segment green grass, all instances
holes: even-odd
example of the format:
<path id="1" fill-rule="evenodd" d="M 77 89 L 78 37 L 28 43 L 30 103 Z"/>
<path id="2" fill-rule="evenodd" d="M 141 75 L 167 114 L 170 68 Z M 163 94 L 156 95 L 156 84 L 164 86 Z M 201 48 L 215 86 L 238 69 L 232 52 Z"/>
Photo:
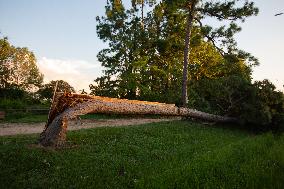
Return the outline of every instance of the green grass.
<path id="1" fill-rule="evenodd" d="M 141 126 L 110 128 L 100 128 L 68 132 L 68 141 L 73 147 L 58 150 L 35 148 L 29 146 L 36 141 L 38 135 L 7 137 L 0 137 L 0 182 L 3 188 L 284 188 L 284 135 L 275 136 L 270 133 L 257 135 L 234 129 L 205 126 L 201 124 L 184 121 L 156 123 Z"/>
<path id="2" fill-rule="evenodd" d="M 1 124 L 1 122 L 12 123 L 29 123 L 46 122 L 47 120 L 47 115 L 40 115 L 25 113 L 19 113 L 15 114 L 16 113 L 12 114 L 7 114 L 5 117 L 5 119 L 0 121 Z"/>

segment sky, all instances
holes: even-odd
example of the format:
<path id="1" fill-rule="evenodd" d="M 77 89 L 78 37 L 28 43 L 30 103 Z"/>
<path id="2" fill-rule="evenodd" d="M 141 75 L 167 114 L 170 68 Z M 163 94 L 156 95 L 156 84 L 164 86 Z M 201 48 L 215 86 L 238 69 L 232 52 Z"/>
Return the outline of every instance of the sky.
<path id="1" fill-rule="evenodd" d="M 7 36 L 11 44 L 18 47 L 27 47 L 37 56 L 37 63 L 41 71 L 45 77 L 45 82 L 61 79 L 66 81 L 76 88 L 77 91 L 83 89 L 87 90 L 94 79 L 102 75 L 103 68 L 96 57 L 99 51 L 108 46 L 97 37 L 96 30 L 96 16 L 100 16 L 104 15 L 104 7 L 106 4 L 106 0 L 0 0 L 0 37 Z M 275 17 L 275 13 L 284 12 L 284 0 L 255 0 L 256 5 L 261 10 L 257 17 L 248 18 L 246 22 L 241 24 L 243 30 L 235 37 L 238 43 L 238 47 L 250 53 L 259 59 L 261 65 L 254 68 L 253 76 L 254 80 L 259 80 L 268 79 L 276 85 L 278 90 L 284 91 L 284 15 Z M 127 4 L 130 0 L 123 0 Z M 213 27 L 216 23 L 212 22 Z"/>

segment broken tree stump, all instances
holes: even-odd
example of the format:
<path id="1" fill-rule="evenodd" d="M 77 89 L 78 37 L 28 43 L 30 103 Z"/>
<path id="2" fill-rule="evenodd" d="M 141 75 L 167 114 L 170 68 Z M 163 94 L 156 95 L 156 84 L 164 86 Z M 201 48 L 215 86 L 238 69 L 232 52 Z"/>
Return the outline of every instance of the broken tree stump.
<path id="1" fill-rule="evenodd" d="M 75 118 L 80 115 L 91 113 L 107 113 L 141 115 L 152 114 L 156 115 L 177 116 L 191 117 L 209 121 L 220 122 L 238 122 L 235 118 L 219 116 L 206 113 L 192 109 L 176 107 L 174 104 L 169 104 L 154 102 L 143 101 L 123 99 L 112 98 L 96 96 L 78 94 L 64 93 L 56 93 L 46 125 L 44 130 L 40 136 L 39 143 L 44 146 L 59 146 L 63 145 L 66 140 L 66 135 L 67 131 L 68 121 Z"/>

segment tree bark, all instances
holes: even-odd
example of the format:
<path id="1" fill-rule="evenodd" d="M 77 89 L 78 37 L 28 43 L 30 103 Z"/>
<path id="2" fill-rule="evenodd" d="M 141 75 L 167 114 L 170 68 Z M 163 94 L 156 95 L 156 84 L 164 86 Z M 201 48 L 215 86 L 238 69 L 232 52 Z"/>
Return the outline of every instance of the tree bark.
<path id="1" fill-rule="evenodd" d="M 188 70 L 189 56 L 190 46 L 191 32 L 194 18 L 196 3 L 197 5 L 197 0 L 193 0 L 188 6 L 188 11 L 189 11 L 187 19 L 186 35 L 185 39 L 184 58 L 183 70 L 182 89 L 182 106 L 185 107 L 187 106 L 188 102 L 187 86 L 188 84 Z"/>
<path id="2" fill-rule="evenodd" d="M 144 29 L 144 0 L 142 0 L 141 9 L 141 17 L 142 21 L 141 22 L 143 31 Z"/>
<path id="3" fill-rule="evenodd" d="M 237 122 L 237 119 L 229 117 L 224 117 L 210 114 L 198 111 L 193 109 L 183 108 L 179 108 L 172 104 L 167 104 L 163 103 L 142 101 L 122 99 L 111 98 L 95 96 L 74 94 L 64 94 L 60 93 L 61 96 L 57 97 L 54 103 L 53 109 L 51 112 L 50 118 L 47 123 L 46 127 L 40 136 L 39 143 L 44 146 L 53 146 L 57 147 L 63 145 L 66 139 L 66 134 L 67 130 L 68 120 L 76 118 L 79 115 L 83 115 L 89 113 L 104 113 L 127 114 L 153 114 L 158 115 L 177 116 L 192 117 L 204 120 L 218 122 Z"/>

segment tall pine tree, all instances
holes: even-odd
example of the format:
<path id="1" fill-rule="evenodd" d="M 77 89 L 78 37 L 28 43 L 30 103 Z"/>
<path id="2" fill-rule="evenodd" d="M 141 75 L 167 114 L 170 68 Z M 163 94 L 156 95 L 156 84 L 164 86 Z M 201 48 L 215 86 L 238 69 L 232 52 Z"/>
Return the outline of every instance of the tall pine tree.
<path id="1" fill-rule="evenodd" d="M 253 61 L 257 61 L 250 54 L 240 51 L 236 47 L 236 43 L 233 37 L 235 33 L 240 31 L 241 29 L 237 24 L 238 20 L 244 22 L 246 18 L 253 15 L 257 15 L 258 11 L 253 2 L 248 0 L 218 0 L 214 1 L 200 0 L 179 0 L 173 1 L 169 0 L 165 0 L 168 4 L 172 4 L 174 8 L 175 6 L 177 12 L 187 12 L 187 22 L 185 39 L 184 58 L 183 72 L 182 93 L 182 105 L 186 107 L 188 100 L 187 92 L 188 74 L 188 64 L 191 36 L 191 32 L 195 21 L 199 24 L 203 32 L 203 36 L 207 38 L 220 52 L 223 56 L 228 55 L 231 59 L 232 57 L 237 58 L 245 58 Z M 215 18 L 219 21 L 228 21 L 231 23 L 226 27 L 225 25 L 214 29 L 210 26 L 203 26 L 202 21 L 205 17 Z M 226 47 L 226 50 L 221 49 L 217 45 L 219 39 L 220 44 Z"/>
<path id="2" fill-rule="evenodd" d="M 141 12 L 135 4 L 127 11 L 120 1 L 111 0 L 106 7 L 106 16 L 97 19 L 98 21 L 97 29 L 98 35 L 103 41 L 108 42 L 109 47 L 103 50 L 98 54 L 98 58 L 105 68 L 104 76 L 96 79 L 94 84 L 90 86 L 93 94 L 105 96 L 156 101 L 180 104 L 181 100 L 181 94 L 183 69 L 184 53 L 185 46 L 184 39 L 186 32 L 188 12 L 184 10 L 181 3 L 164 0 L 156 5 L 143 19 L 144 24 L 141 25 L 142 17 Z M 238 31 L 231 28 L 222 27 L 218 29 L 214 30 L 208 26 L 199 25 L 204 17 L 195 13 L 191 29 L 190 45 L 191 53 L 189 59 L 190 64 L 188 70 L 190 74 L 188 79 L 197 80 L 204 78 L 211 78 L 222 77 L 237 72 L 243 72 L 244 76 L 249 78 L 250 73 L 250 69 L 245 63 L 244 59 L 238 59 L 242 55 L 248 55 L 244 53 L 238 53 L 232 37 L 234 33 Z M 223 50 L 217 46 L 217 36 L 228 47 Z M 224 53 L 225 49 L 229 52 Z M 235 54 L 240 56 L 236 58 Z"/>

